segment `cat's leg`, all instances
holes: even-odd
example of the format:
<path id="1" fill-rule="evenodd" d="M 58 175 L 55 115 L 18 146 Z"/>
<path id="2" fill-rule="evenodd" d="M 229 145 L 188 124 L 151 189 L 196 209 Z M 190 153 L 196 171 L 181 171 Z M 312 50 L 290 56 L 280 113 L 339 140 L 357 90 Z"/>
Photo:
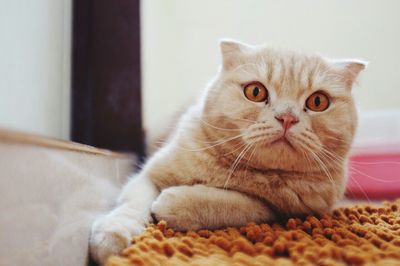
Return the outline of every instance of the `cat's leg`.
<path id="1" fill-rule="evenodd" d="M 182 231 L 204 229 L 214 229 L 227 226 L 240 226 L 245 225 L 250 222 L 263 222 L 273 220 L 274 216 L 273 212 L 264 204 L 260 201 L 256 199 L 236 191 L 227 190 L 201 185 L 196 185 L 192 186 L 177 186 L 164 189 L 153 204 L 151 210 L 157 220 L 166 220 L 168 226 L 176 230 Z"/>
<path id="2" fill-rule="evenodd" d="M 146 224 L 151 220 L 150 209 L 152 203 L 159 193 L 154 184 L 144 176 L 140 175 L 132 179 L 125 187 L 118 201 L 118 207 L 105 216 L 96 220 L 92 227 L 90 242 L 90 252 L 93 259 L 97 262 L 103 264 L 110 255 L 119 253 L 131 243 L 132 237 L 140 233 L 144 230 Z"/>

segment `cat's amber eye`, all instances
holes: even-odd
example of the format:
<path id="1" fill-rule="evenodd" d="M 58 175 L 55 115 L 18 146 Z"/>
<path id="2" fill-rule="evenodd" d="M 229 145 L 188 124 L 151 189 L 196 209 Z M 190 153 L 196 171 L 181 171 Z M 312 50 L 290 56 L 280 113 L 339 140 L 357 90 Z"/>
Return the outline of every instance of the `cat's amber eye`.
<path id="1" fill-rule="evenodd" d="M 316 112 L 320 112 L 324 111 L 328 108 L 330 104 L 329 97 L 325 94 L 322 92 L 315 92 L 311 96 L 310 95 L 306 101 L 306 107 L 310 110 Z"/>
<path id="2" fill-rule="evenodd" d="M 253 82 L 244 86 L 244 93 L 247 99 L 248 99 L 251 101 L 257 102 L 261 102 L 268 101 L 268 95 L 269 97 L 268 91 L 265 87 L 264 85 L 259 82 Z"/>

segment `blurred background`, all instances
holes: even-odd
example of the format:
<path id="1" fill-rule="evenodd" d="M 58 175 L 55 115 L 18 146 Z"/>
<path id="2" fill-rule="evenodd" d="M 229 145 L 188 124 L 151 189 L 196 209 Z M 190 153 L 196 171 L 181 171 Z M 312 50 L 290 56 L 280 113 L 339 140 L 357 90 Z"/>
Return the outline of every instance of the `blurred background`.
<path id="1" fill-rule="evenodd" d="M 368 69 L 360 76 L 359 84 L 354 90 L 361 115 L 361 124 L 357 141 L 364 143 L 383 139 L 387 142 L 397 142 L 400 134 L 400 80 L 397 73 L 400 68 L 400 18 L 397 12 L 400 8 L 400 2 L 395 0 L 374 1 L 356 0 L 315 1 L 311 0 L 291 1 L 254 0 L 250 2 L 241 0 L 193 0 L 93 1 L 53 0 L 17 1 L 1 0 L 0 19 L 0 127 L 14 129 L 112 149 L 137 152 L 145 146 L 126 142 L 134 138 L 149 142 L 165 128 L 171 116 L 198 93 L 215 74 L 220 63 L 218 39 L 228 37 L 252 44 L 267 43 L 280 47 L 316 51 L 326 56 L 336 58 L 360 58 L 370 62 Z M 115 139 L 122 139 L 115 145 Z"/>

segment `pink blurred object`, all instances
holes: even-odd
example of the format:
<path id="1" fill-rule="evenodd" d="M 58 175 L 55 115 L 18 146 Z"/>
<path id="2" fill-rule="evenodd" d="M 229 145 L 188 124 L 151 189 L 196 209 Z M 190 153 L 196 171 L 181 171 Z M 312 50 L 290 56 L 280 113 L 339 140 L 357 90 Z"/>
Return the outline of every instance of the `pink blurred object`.
<path id="1" fill-rule="evenodd" d="M 370 200 L 387 199 L 392 199 L 400 197 L 400 144 L 396 144 L 392 145 L 382 145 L 375 147 L 369 147 L 368 150 L 360 151 L 360 150 L 350 158 L 349 169 L 349 178 L 346 191 L 346 197 L 353 198 Z"/>
<path id="2" fill-rule="evenodd" d="M 393 110 L 385 110 L 365 111 L 361 110 L 359 113 L 359 125 L 349 166 L 349 177 L 346 194 L 349 198 L 372 200 L 392 199 L 400 196 L 400 108 Z"/>

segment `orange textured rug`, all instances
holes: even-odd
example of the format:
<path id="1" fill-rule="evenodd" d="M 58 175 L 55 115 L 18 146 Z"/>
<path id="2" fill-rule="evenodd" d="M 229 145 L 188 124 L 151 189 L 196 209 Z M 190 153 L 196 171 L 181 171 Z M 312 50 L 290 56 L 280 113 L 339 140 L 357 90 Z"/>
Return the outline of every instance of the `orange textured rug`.
<path id="1" fill-rule="evenodd" d="M 157 225 L 150 225 L 145 232 L 136 238 L 131 246 L 124 250 L 120 256 L 113 256 L 108 261 L 107 266 L 138 265 L 386 265 L 400 265 L 400 199 L 394 202 L 386 202 L 379 206 L 358 205 L 336 209 L 331 215 L 324 215 L 320 217 L 310 216 L 305 219 L 292 218 L 281 224 L 250 224 L 241 228 L 230 228 L 212 231 L 202 230 L 195 232 L 179 233 L 167 228 L 165 223 L 161 222 Z"/>

